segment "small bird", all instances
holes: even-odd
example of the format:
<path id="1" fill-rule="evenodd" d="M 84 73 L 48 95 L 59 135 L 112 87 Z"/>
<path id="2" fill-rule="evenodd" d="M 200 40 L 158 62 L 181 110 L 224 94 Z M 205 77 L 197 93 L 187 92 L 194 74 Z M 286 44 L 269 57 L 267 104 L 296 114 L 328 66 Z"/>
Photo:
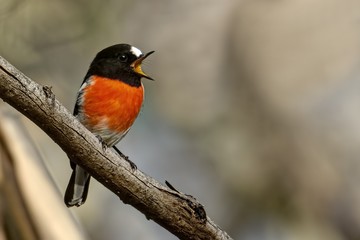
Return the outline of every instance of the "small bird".
<path id="1" fill-rule="evenodd" d="M 153 79 L 144 73 L 141 67 L 142 61 L 155 52 L 153 51 L 144 54 L 137 48 L 128 44 L 118 44 L 106 48 L 99 52 L 92 62 L 77 95 L 74 113 L 78 120 L 101 141 L 104 147 L 111 147 L 124 158 L 124 156 L 115 146 L 128 132 L 138 115 L 142 106 L 144 97 L 144 88 L 140 78 Z M 73 171 L 65 193 L 64 200 L 65 204 L 69 207 L 82 205 L 86 201 L 90 179 L 90 174 L 70 160 L 70 164 Z M 125 157 L 130 164 L 133 169 L 137 166 Z"/>

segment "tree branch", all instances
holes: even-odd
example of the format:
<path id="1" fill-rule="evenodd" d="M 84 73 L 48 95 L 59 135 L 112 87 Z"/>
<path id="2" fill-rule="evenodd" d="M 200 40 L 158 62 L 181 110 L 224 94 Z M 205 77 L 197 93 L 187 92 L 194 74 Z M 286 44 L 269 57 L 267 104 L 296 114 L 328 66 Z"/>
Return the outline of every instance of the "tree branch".
<path id="1" fill-rule="evenodd" d="M 193 197 L 179 192 L 168 183 L 169 189 L 155 180 L 138 170 L 132 170 L 126 161 L 109 149 L 103 150 L 97 138 L 78 122 L 74 116 L 57 100 L 52 92 L 51 87 L 41 86 L 31 80 L 0 56 L 0 97 L 36 124 L 48 135 L 66 152 L 70 159 L 86 169 L 93 177 L 118 196 L 125 203 L 131 205 L 143 213 L 147 219 L 153 220 L 181 239 L 231 239 L 228 234 L 219 228 L 206 214 L 202 205 Z"/>

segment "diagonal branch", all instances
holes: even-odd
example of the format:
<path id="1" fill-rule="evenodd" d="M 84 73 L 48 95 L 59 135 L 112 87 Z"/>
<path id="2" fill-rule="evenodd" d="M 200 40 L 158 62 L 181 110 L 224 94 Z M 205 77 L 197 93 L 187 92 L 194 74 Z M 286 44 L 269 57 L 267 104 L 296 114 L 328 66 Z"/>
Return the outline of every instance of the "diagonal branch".
<path id="1" fill-rule="evenodd" d="M 66 152 L 70 159 L 84 168 L 95 178 L 106 187 L 113 192 L 125 203 L 131 205 L 143 213 L 147 219 L 153 220 L 181 239 L 232 239 L 215 224 L 206 214 L 202 205 L 193 197 L 179 192 L 169 184 L 165 187 L 149 176 L 138 170 L 132 170 L 126 161 L 109 149 L 104 150 L 96 137 L 83 127 L 55 97 L 50 87 L 40 85 L 31 80 L 0 56 L 0 97 L 36 124 L 48 135 Z"/>

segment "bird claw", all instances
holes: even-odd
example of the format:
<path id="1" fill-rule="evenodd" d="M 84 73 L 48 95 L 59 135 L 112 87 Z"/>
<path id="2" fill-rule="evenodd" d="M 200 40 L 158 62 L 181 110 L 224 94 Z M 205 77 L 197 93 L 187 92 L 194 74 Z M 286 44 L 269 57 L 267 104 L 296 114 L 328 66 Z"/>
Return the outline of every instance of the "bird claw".
<path id="1" fill-rule="evenodd" d="M 100 135 L 96 135 L 97 140 L 98 139 L 102 146 L 102 150 L 105 152 L 108 147 L 106 143 L 105 143 Z"/>
<path id="2" fill-rule="evenodd" d="M 120 157 L 127 161 L 130 165 L 132 170 L 136 170 L 137 168 L 136 164 L 130 160 L 128 156 L 124 155 L 117 147 L 113 146 L 114 150 L 120 155 Z"/>
<path id="3" fill-rule="evenodd" d="M 136 170 L 137 169 L 137 165 L 129 159 L 129 157 L 120 152 L 120 156 L 127 161 L 130 165 L 132 170 Z"/>
<path id="4" fill-rule="evenodd" d="M 133 162 L 127 158 L 124 159 L 130 164 L 132 170 L 136 170 L 137 169 L 137 165 Z"/>

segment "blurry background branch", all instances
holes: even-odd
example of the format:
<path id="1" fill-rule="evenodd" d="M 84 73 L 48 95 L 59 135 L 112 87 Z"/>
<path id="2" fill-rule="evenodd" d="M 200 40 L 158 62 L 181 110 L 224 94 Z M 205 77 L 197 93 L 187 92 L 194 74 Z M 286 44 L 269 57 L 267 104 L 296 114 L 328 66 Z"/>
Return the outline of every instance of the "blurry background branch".
<path id="1" fill-rule="evenodd" d="M 147 218 L 155 221 L 181 239 L 231 239 L 228 235 L 220 229 L 207 217 L 203 206 L 192 197 L 181 193 L 173 189 L 168 189 L 150 177 L 137 170 L 133 170 L 109 149 L 103 150 L 97 139 L 80 124 L 75 119 L 55 98 L 50 87 L 42 87 L 25 76 L 0 56 L 0 97 L 26 116 L 42 129 L 66 152 L 70 159 L 82 166 L 94 177 L 105 186 L 118 195 L 123 202 L 130 204 L 142 212 Z M 40 197 L 39 201 L 45 199 Z"/>
<path id="2" fill-rule="evenodd" d="M 0 109 L 0 171 L 1 204 L 2 203 L 1 213 L 3 223 L 0 225 L 5 229 L 0 229 L 3 235 L 0 239 L 60 239 L 71 239 L 75 240 L 88 239 L 68 211 L 64 207 L 61 197 L 44 165 L 43 159 L 37 150 L 36 144 L 28 133 L 19 117 L 20 114 L 15 114 L 9 107 L 3 106 Z"/>

